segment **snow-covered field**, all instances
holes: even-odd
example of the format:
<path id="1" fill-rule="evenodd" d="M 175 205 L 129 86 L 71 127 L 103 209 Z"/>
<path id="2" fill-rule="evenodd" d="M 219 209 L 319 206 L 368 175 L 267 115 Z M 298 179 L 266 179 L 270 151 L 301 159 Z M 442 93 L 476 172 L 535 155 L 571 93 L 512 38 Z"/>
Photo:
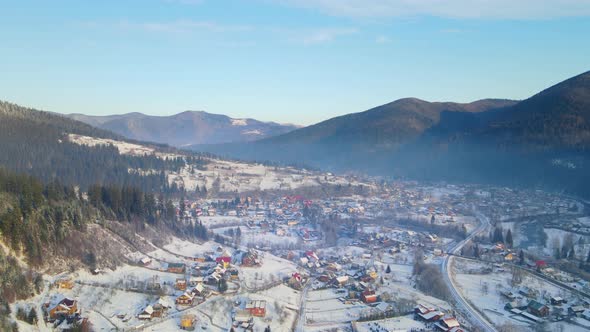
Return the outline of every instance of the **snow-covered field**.
<path id="1" fill-rule="evenodd" d="M 453 265 L 454 277 L 462 295 L 477 308 L 496 326 L 511 325 L 522 331 L 533 330 L 535 325 L 528 320 L 521 316 L 516 315 L 504 309 L 505 304 L 509 302 L 500 292 L 505 291 L 510 291 L 517 293 L 518 288 L 522 286 L 526 286 L 532 289 L 539 290 L 538 300 L 544 303 L 546 299 L 552 296 L 559 296 L 564 298 L 573 299 L 572 294 L 529 273 L 524 272 L 522 282 L 514 287 L 511 286 L 512 274 L 510 271 L 486 273 L 487 274 L 478 274 L 466 273 L 466 271 L 480 269 L 484 266 L 480 263 L 461 259 L 455 259 Z M 565 322 L 549 323 L 550 330 L 559 330 L 559 324 L 564 325 L 564 331 L 587 331 L 587 329 L 573 324 L 569 324 Z M 524 298 L 520 301 L 528 302 L 531 299 Z"/>
<path id="2" fill-rule="evenodd" d="M 400 331 L 398 332 L 406 331 L 410 331 L 414 330 L 425 329 L 425 325 L 422 323 L 413 319 L 411 316 L 403 316 L 399 317 L 375 321 L 358 323 L 354 323 L 357 332 L 371 332 L 376 330 L 383 331 L 379 329 L 383 329 L 386 331 Z"/>
<path id="3" fill-rule="evenodd" d="M 215 181 L 219 178 L 219 191 L 224 192 L 243 192 L 267 190 L 288 190 L 306 187 L 314 187 L 322 184 L 339 185 L 357 185 L 362 184 L 366 187 L 372 187 L 372 185 L 340 177 L 288 167 L 273 167 L 260 164 L 231 161 L 212 158 L 205 158 L 209 161 L 204 170 L 198 170 L 192 165 L 187 165 L 178 171 L 167 171 L 167 179 L 170 184 L 175 183 L 189 191 L 194 191 L 197 186 L 209 190 L 213 189 Z M 162 159 L 184 157 L 180 154 L 161 152 L 152 147 L 128 142 L 71 134 L 67 136 L 70 142 L 86 146 L 111 145 L 117 148 L 121 154 L 125 154 L 137 156 L 154 155 Z M 129 170 L 133 172 L 148 173 L 152 170 Z"/>

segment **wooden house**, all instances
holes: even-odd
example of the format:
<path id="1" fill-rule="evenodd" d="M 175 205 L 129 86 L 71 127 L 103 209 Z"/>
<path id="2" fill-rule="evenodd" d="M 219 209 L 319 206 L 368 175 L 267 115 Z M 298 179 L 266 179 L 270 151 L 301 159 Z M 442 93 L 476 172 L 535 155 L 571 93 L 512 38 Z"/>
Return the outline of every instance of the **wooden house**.
<path id="1" fill-rule="evenodd" d="M 533 300 L 529 302 L 528 307 L 528 311 L 532 314 L 538 317 L 544 317 L 548 315 L 549 315 L 549 307 L 535 300 Z"/>
<path id="2" fill-rule="evenodd" d="M 169 263 L 167 268 L 167 272 L 180 274 L 184 274 L 185 272 L 185 264 L 181 263 Z"/>
<path id="3" fill-rule="evenodd" d="M 183 291 L 187 289 L 187 283 L 186 279 L 182 278 L 178 278 L 175 283 L 175 287 L 177 290 L 181 290 Z"/>
<path id="4" fill-rule="evenodd" d="M 78 302 L 75 300 L 65 298 L 49 311 L 49 316 L 51 319 L 55 319 L 59 317 L 66 317 L 74 315 L 78 310 Z"/>
<path id="5" fill-rule="evenodd" d="M 449 332 L 460 332 L 464 331 L 461 328 L 460 324 L 456 318 L 452 317 L 450 318 L 441 319 L 441 320 L 435 324 L 436 329 L 440 331 Z"/>
<path id="6" fill-rule="evenodd" d="M 416 320 L 417 319 L 426 322 L 435 322 L 444 317 L 444 313 L 438 311 L 431 307 L 427 307 L 423 305 L 418 305 L 414 310 Z"/>
<path id="7" fill-rule="evenodd" d="M 204 296 L 205 294 L 206 288 L 202 285 L 204 284 L 200 283 L 196 285 L 192 291 L 193 294 L 197 296 Z"/>
<path id="8" fill-rule="evenodd" d="M 151 264 L 152 260 L 148 257 L 144 257 L 139 260 L 139 264 L 143 266 L 147 266 Z"/>
<path id="9" fill-rule="evenodd" d="M 369 289 L 365 289 L 361 294 L 361 300 L 365 303 L 370 304 L 368 303 L 373 303 L 377 301 L 377 297 L 374 291 L 373 291 Z"/>
<path id="10" fill-rule="evenodd" d="M 74 287 L 74 283 L 72 279 L 68 277 L 69 278 L 63 278 L 59 279 L 55 282 L 55 286 L 58 288 L 65 289 L 71 289 Z"/>
<path id="11" fill-rule="evenodd" d="M 196 316 L 192 314 L 186 314 L 181 317 L 180 326 L 182 330 L 192 331 L 196 328 L 195 327 L 197 320 Z"/>
<path id="12" fill-rule="evenodd" d="M 192 305 L 194 301 L 194 295 L 190 292 L 185 292 L 177 298 L 175 302 L 176 302 L 177 305 Z"/>
<path id="13" fill-rule="evenodd" d="M 152 305 L 148 305 L 138 316 L 138 319 L 141 320 L 151 320 L 154 316 L 153 317 L 154 311 L 154 307 L 153 309 Z"/>
<path id="14" fill-rule="evenodd" d="M 153 305 L 153 312 L 152 317 L 162 317 L 171 307 L 167 302 L 162 299 L 159 299 L 158 302 Z"/>
<path id="15" fill-rule="evenodd" d="M 246 305 L 246 310 L 253 316 L 260 317 L 264 317 L 266 314 L 266 301 L 262 300 L 258 300 L 254 301 L 249 301 Z"/>

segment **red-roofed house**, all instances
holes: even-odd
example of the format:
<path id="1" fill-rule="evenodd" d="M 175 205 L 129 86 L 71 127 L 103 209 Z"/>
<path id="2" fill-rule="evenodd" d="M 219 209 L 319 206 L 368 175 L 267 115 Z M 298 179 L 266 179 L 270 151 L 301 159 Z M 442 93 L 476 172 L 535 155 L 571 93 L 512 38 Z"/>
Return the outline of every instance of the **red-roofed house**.
<path id="1" fill-rule="evenodd" d="M 450 318 L 441 319 L 439 322 L 438 321 L 435 325 L 438 330 L 446 332 L 463 332 L 459 323 L 456 318 L 452 317 Z"/>

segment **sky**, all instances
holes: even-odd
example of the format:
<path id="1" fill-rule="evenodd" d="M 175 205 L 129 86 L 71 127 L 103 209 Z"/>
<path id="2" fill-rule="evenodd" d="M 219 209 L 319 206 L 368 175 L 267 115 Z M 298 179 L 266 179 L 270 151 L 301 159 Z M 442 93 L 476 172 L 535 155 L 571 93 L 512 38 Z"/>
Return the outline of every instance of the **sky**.
<path id="1" fill-rule="evenodd" d="M 100 115 L 140 112 L 155 115 L 169 115 L 188 110 L 201 110 L 235 117 L 307 125 L 340 115 L 361 111 L 405 97 L 414 97 L 432 101 L 468 102 L 484 98 L 524 99 L 556 83 L 590 69 L 590 0 L 214 0 L 22 0 L 16 1 L 0 0 L 0 99 L 52 112 Z"/>

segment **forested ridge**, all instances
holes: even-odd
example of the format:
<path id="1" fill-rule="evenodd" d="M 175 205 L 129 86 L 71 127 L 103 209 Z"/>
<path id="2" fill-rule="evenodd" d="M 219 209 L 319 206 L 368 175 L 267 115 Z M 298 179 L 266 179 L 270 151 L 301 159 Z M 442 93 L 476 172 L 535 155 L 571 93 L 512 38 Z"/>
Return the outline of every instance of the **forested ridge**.
<path id="1" fill-rule="evenodd" d="M 39 291 L 41 275 L 31 270 L 52 264 L 57 257 L 71 262 L 76 261 L 89 267 L 95 267 L 97 263 L 106 258 L 101 256 L 89 239 L 93 237 L 87 230 L 90 224 L 104 220 L 109 220 L 124 225 L 128 224 L 132 230 L 149 226 L 161 232 L 169 232 L 184 237 L 207 237 L 207 231 L 200 225 L 184 224 L 177 219 L 175 206 L 161 194 L 145 193 L 135 187 L 92 185 L 88 194 L 82 193 L 71 186 L 61 184 L 55 181 L 45 184 L 31 176 L 18 174 L 0 168 L 0 311 L 4 308 L 2 304 L 29 297 Z M 0 312 L 0 328 L 2 325 L 2 313 Z"/>
<path id="2" fill-rule="evenodd" d="M 183 158 L 165 160 L 149 155 L 139 157 L 120 154 L 114 146 L 100 146 L 90 147 L 69 142 L 66 138 L 66 134 L 76 134 L 100 138 L 123 139 L 115 134 L 54 114 L 22 107 L 14 104 L 0 101 L 0 165 L 12 170 L 29 174 L 45 182 L 57 181 L 84 189 L 96 183 L 106 185 L 113 184 L 136 187 L 147 192 L 170 192 L 178 189 L 169 187 L 164 171 L 171 170 L 176 171 L 185 165 L 187 161 Z M 189 162 L 201 167 L 207 161 L 195 155 L 187 157 Z M 129 169 L 149 169 L 155 171 L 148 174 L 140 174 L 136 172 L 129 172 Z M 159 149 L 171 149 L 164 146 L 158 146 Z"/>

